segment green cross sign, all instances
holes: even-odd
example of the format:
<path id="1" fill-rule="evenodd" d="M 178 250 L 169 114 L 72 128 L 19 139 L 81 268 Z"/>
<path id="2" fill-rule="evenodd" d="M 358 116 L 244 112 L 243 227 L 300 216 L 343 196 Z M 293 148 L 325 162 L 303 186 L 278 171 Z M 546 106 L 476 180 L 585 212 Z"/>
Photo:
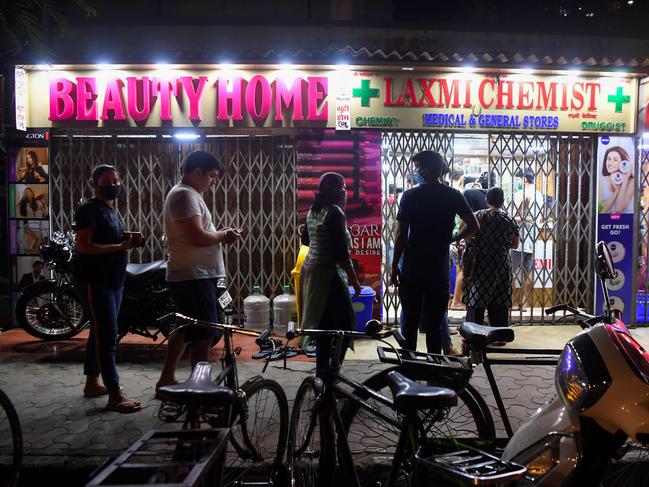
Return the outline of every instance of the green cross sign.
<path id="1" fill-rule="evenodd" d="M 365 79 L 361 81 L 361 88 L 354 88 L 352 92 L 353 97 L 361 97 L 361 107 L 370 107 L 370 98 L 379 98 L 379 89 L 374 88 L 370 88 L 370 80 Z"/>
<path id="2" fill-rule="evenodd" d="M 615 112 L 622 112 L 623 108 L 623 104 L 630 102 L 630 96 L 628 95 L 625 96 L 623 93 L 623 87 L 617 87 L 615 95 L 608 95 L 608 102 L 615 103 Z"/>

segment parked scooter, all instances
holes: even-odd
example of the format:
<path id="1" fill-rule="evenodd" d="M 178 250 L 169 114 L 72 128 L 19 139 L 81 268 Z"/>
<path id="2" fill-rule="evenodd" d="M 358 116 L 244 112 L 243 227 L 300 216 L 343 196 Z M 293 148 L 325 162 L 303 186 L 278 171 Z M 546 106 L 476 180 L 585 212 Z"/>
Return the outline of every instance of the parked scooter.
<path id="1" fill-rule="evenodd" d="M 503 458 L 527 466 L 530 485 L 549 487 L 572 487 L 599 486 L 610 461 L 618 454 L 628 440 L 638 446 L 638 454 L 644 462 L 649 462 L 645 448 L 649 445 L 649 355 L 630 334 L 626 326 L 618 317 L 618 312 L 612 309 L 605 280 L 617 277 L 610 254 L 604 242 L 597 244 L 597 273 L 601 282 L 605 303 L 603 315 L 580 320 L 583 331 L 565 345 L 556 369 L 555 384 L 558 395 L 544 405 L 516 431 L 504 450 Z M 634 485 L 646 485 L 647 473 L 645 469 L 643 483 Z"/>
<path id="2" fill-rule="evenodd" d="M 21 327 L 33 336 L 46 340 L 64 340 L 76 335 L 90 324 L 85 313 L 79 297 L 72 283 L 73 270 L 77 260 L 73 234 L 56 232 L 47 243 L 41 245 L 40 252 L 47 269 L 52 270 L 53 278 L 34 282 L 22 290 L 16 306 L 16 318 Z M 167 336 L 167 330 L 156 327 L 156 319 L 175 311 L 175 304 L 165 282 L 166 262 L 162 260 L 144 264 L 128 264 L 121 309 L 118 319 L 120 340 L 129 332 L 157 340 L 160 334 Z M 155 327 L 155 332 L 149 330 Z"/>

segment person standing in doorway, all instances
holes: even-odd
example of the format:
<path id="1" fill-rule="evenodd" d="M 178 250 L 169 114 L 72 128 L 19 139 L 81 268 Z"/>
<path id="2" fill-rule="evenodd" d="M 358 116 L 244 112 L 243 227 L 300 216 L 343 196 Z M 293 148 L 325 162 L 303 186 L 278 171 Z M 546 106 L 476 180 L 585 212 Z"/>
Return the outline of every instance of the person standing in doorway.
<path id="1" fill-rule="evenodd" d="M 217 322 L 218 280 L 226 277 L 222 245 L 234 243 L 241 238 L 242 230 L 228 227 L 217 231 L 212 221 L 212 216 L 202 195 L 216 184 L 223 170 L 221 163 L 210 152 L 196 151 L 188 155 L 182 163 L 182 180 L 170 190 L 166 198 L 163 211 L 165 231 L 167 237 L 168 255 L 166 278 L 179 313 L 204 321 Z M 199 361 L 208 361 L 210 348 L 220 336 L 208 330 L 190 327 L 178 333 L 173 334 L 168 343 L 165 362 L 156 388 L 177 383 L 175 375 L 177 363 L 189 344 L 190 362 L 192 369 Z"/>
<path id="2" fill-rule="evenodd" d="M 530 167 L 523 173 L 518 173 L 518 177 L 524 178 L 523 187 L 513 195 L 514 211 L 514 219 L 520 227 L 520 243 L 512 252 L 512 262 L 515 281 L 518 285 L 518 297 L 515 301 L 514 311 L 521 311 L 528 308 L 533 287 L 534 271 L 534 253 L 535 243 L 539 235 L 538 226 L 544 213 L 545 203 L 545 196 L 536 190 L 534 171 Z"/>
<path id="3" fill-rule="evenodd" d="M 504 194 L 501 188 L 491 188 L 487 193 L 487 202 L 490 208 L 477 211 L 475 215 L 480 225 L 480 230 L 473 236 L 471 269 L 466 269 L 464 285 L 464 301 L 467 306 L 467 321 L 483 325 L 485 310 L 488 310 L 490 326 L 509 326 L 509 309 L 512 303 L 512 278 L 510 250 L 519 244 L 518 226 L 514 221 L 502 208 L 504 201 Z"/>
<path id="4" fill-rule="evenodd" d="M 398 213 L 394 257 L 391 268 L 391 281 L 399 290 L 404 317 L 401 327 L 409 349 L 416 350 L 418 326 L 422 326 L 426 333 L 427 350 L 431 353 L 440 353 L 442 321 L 447 310 L 449 297 L 449 245 L 476 232 L 479 226 L 465 199 L 460 192 L 442 183 L 441 178 L 445 165 L 441 155 L 433 151 L 422 151 L 412 158 L 415 168 L 414 178 L 419 185 L 405 192 L 402 198 Z M 467 225 L 452 238 L 454 219 L 458 214 Z M 403 269 L 398 265 L 403 254 Z"/>
<path id="5" fill-rule="evenodd" d="M 127 397 L 121 390 L 115 361 L 118 335 L 118 319 L 128 258 L 127 251 L 135 246 L 130 237 L 124 237 L 124 226 L 115 208 L 115 203 L 122 190 L 120 176 L 116 168 L 110 165 L 100 165 L 93 170 L 91 180 L 94 190 L 94 196 L 78 208 L 75 215 L 76 245 L 80 260 L 75 268 L 75 286 L 81 297 L 91 324 L 86 350 L 84 369 L 86 382 L 83 393 L 86 398 L 108 395 L 107 409 L 123 413 L 131 413 L 141 409 L 140 403 Z"/>

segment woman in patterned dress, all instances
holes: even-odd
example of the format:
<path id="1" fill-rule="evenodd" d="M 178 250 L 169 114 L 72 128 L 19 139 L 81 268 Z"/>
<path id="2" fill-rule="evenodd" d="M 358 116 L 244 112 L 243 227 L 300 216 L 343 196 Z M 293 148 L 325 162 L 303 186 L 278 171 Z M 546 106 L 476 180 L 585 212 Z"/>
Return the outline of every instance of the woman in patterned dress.
<path id="1" fill-rule="evenodd" d="M 343 176 L 333 172 L 327 172 L 320 178 L 319 189 L 307 217 L 305 229 L 302 235 L 302 244 L 310 247 L 300 272 L 300 307 L 302 311 L 301 324 L 303 328 L 331 330 L 353 330 L 356 324 L 347 282 L 353 286 L 356 296 L 360 294 L 361 288 L 350 258 L 351 238 L 347 230 L 344 210 L 346 205 L 346 188 Z M 331 339 L 319 337 L 316 341 L 316 376 L 322 378 L 327 374 L 331 355 Z"/>
<path id="2" fill-rule="evenodd" d="M 491 326 L 509 326 L 509 309 L 512 305 L 512 268 L 510 250 L 517 247 L 519 243 L 519 228 L 513 219 L 502 208 L 504 201 L 504 196 L 502 188 L 492 188 L 487 193 L 488 208 L 477 211 L 475 215 L 480 224 L 480 229 L 473 238 L 470 268 L 465 268 L 463 288 L 463 301 L 467 306 L 467 320 L 483 325 L 485 311 L 487 309 Z"/>

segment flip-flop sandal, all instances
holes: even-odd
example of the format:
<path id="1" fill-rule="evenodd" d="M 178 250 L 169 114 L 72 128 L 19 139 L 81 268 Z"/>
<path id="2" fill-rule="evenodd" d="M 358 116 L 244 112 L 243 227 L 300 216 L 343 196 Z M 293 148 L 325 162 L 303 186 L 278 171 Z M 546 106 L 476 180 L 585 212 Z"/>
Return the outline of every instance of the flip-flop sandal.
<path id="1" fill-rule="evenodd" d="M 264 359 L 266 358 L 273 353 L 273 352 L 272 348 L 267 348 L 259 351 L 252 355 L 253 360 L 254 359 Z"/>
<path id="2" fill-rule="evenodd" d="M 128 399 L 115 404 L 107 404 L 106 409 L 110 411 L 114 411 L 123 414 L 128 414 L 136 412 L 142 409 L 142 407 L 140 403 L 136 401 Z"/>
<path id="3" fill-rule="evenodd" d="M 291 358 L 298 355 L 298 352 L 294 349 L 296 348 L 290 347 L 286 352 L 283 350 L 278 350 L 274 353 L 271 356 L 270 361 L 280 360 L 284 358 L 286 355 L 286 358 Z"/>
<path id="4" fill-rule="evenodd" d="M 108 390 L 104 386 L 103 391 L 94 393 L 86 393 L 84 390 L 83 397 L 86 398 L 95 398 L 105 396 L 109 394 Z M 120 387 L 120 391 L 123 391 L 123 387 L 121 385 Z"/>

